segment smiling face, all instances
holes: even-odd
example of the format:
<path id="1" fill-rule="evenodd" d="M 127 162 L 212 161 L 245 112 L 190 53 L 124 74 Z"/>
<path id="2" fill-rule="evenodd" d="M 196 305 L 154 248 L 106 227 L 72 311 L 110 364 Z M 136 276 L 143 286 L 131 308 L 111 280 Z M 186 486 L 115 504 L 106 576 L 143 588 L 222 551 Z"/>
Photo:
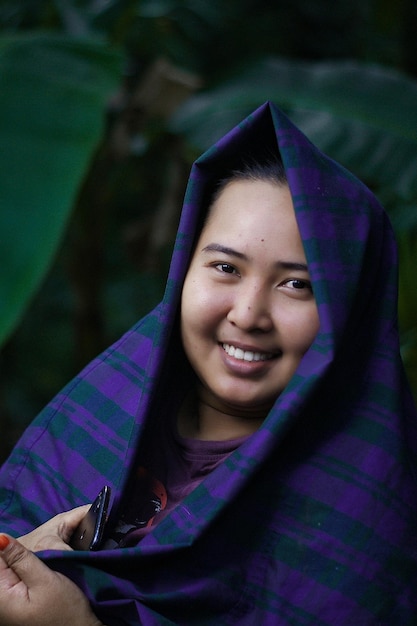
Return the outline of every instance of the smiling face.
<path id="1" fill-rule="evenodd" d="M 231 417 L 252 425 L 248 427 L 251 432 L 257 427 L 294 373 L 302 357 L 316 336 L 319 325 L 317 309 L 311 286 L 304 252 L 288 187 L 264 180 L 236 180 L 227 184 L 212 206 L 209 218 L 200 235 L 185 281 L 182 294 L 181 323 L 182 340 L 186 354 L 201 383 L 199 391 L 200 411 Z"/>

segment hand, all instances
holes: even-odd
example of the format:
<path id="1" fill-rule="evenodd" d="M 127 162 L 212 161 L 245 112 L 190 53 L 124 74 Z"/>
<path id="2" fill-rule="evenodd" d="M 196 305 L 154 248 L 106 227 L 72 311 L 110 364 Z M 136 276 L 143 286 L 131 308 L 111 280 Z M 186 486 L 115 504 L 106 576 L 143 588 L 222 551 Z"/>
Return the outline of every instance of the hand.
<path id="1" fill-rule="evenodd" d="M 25 548 L 20 542 L 4 534 L 0 534 L 0 626 L 75 626 L 104 626 L 93 613 L 87 599 L 80 589 L 69 579 L 63 575 L 52 570 L 30 551 Z"/>
<path id="2" fill-rule="evenodd" d="M 34 552 L 47 549 L 60 550 L 70 550 L 72 549 L 68 544 L 74 531 L 89 509 L 91 505 L 84 505 L 71 510 L 57 515 L 46 522 L 29 533 L 19 538 L 18 541 L 26 548 Z"/>

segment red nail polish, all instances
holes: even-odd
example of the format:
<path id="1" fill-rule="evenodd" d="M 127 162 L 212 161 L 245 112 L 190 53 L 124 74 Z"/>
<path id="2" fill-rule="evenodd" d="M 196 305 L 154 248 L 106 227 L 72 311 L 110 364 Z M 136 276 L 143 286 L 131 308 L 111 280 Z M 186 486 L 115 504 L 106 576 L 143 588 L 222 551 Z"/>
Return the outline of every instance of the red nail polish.
<path id="1" fill-rule="evenodd" d="M 0 550 L 3 550 L 9 545 L 10 541 L 10 540 L 6 535 L 0 534 Z"/>

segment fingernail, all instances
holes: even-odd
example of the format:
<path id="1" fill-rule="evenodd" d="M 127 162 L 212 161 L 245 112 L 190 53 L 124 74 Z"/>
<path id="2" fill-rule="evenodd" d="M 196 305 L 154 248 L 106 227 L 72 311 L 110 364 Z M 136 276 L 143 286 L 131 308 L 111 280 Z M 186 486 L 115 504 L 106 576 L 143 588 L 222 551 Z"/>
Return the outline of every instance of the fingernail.
<path id="1" fill-rule="evenodd" d="M 5 536 L 7 535 L 0 534 L 0 550 L 3 550 L 9 545 L 10 541 L 9 537 Z"/>

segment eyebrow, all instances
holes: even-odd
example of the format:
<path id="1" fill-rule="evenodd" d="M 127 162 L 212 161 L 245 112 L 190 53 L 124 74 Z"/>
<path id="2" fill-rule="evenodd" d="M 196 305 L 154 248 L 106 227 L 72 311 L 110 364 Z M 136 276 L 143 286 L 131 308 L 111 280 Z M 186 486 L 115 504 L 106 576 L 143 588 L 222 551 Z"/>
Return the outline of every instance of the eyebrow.
<path id="1" fill-rule="evenodd" d="M 206 246 L 202 249 L 202 252 L 220 252 L 226 255 L 232 256 L 241 259 L 245 260 L 249 260 L 247 255 L 241 252 L 237 251 L 232 248 L 215 243 L 211 243 Z M 294 270 L 308 272 L 308 268 L 307 264 L 303 263 L 295 262 L 290 261 L 278 260 L 275 265 L 284 269 Z"/>

